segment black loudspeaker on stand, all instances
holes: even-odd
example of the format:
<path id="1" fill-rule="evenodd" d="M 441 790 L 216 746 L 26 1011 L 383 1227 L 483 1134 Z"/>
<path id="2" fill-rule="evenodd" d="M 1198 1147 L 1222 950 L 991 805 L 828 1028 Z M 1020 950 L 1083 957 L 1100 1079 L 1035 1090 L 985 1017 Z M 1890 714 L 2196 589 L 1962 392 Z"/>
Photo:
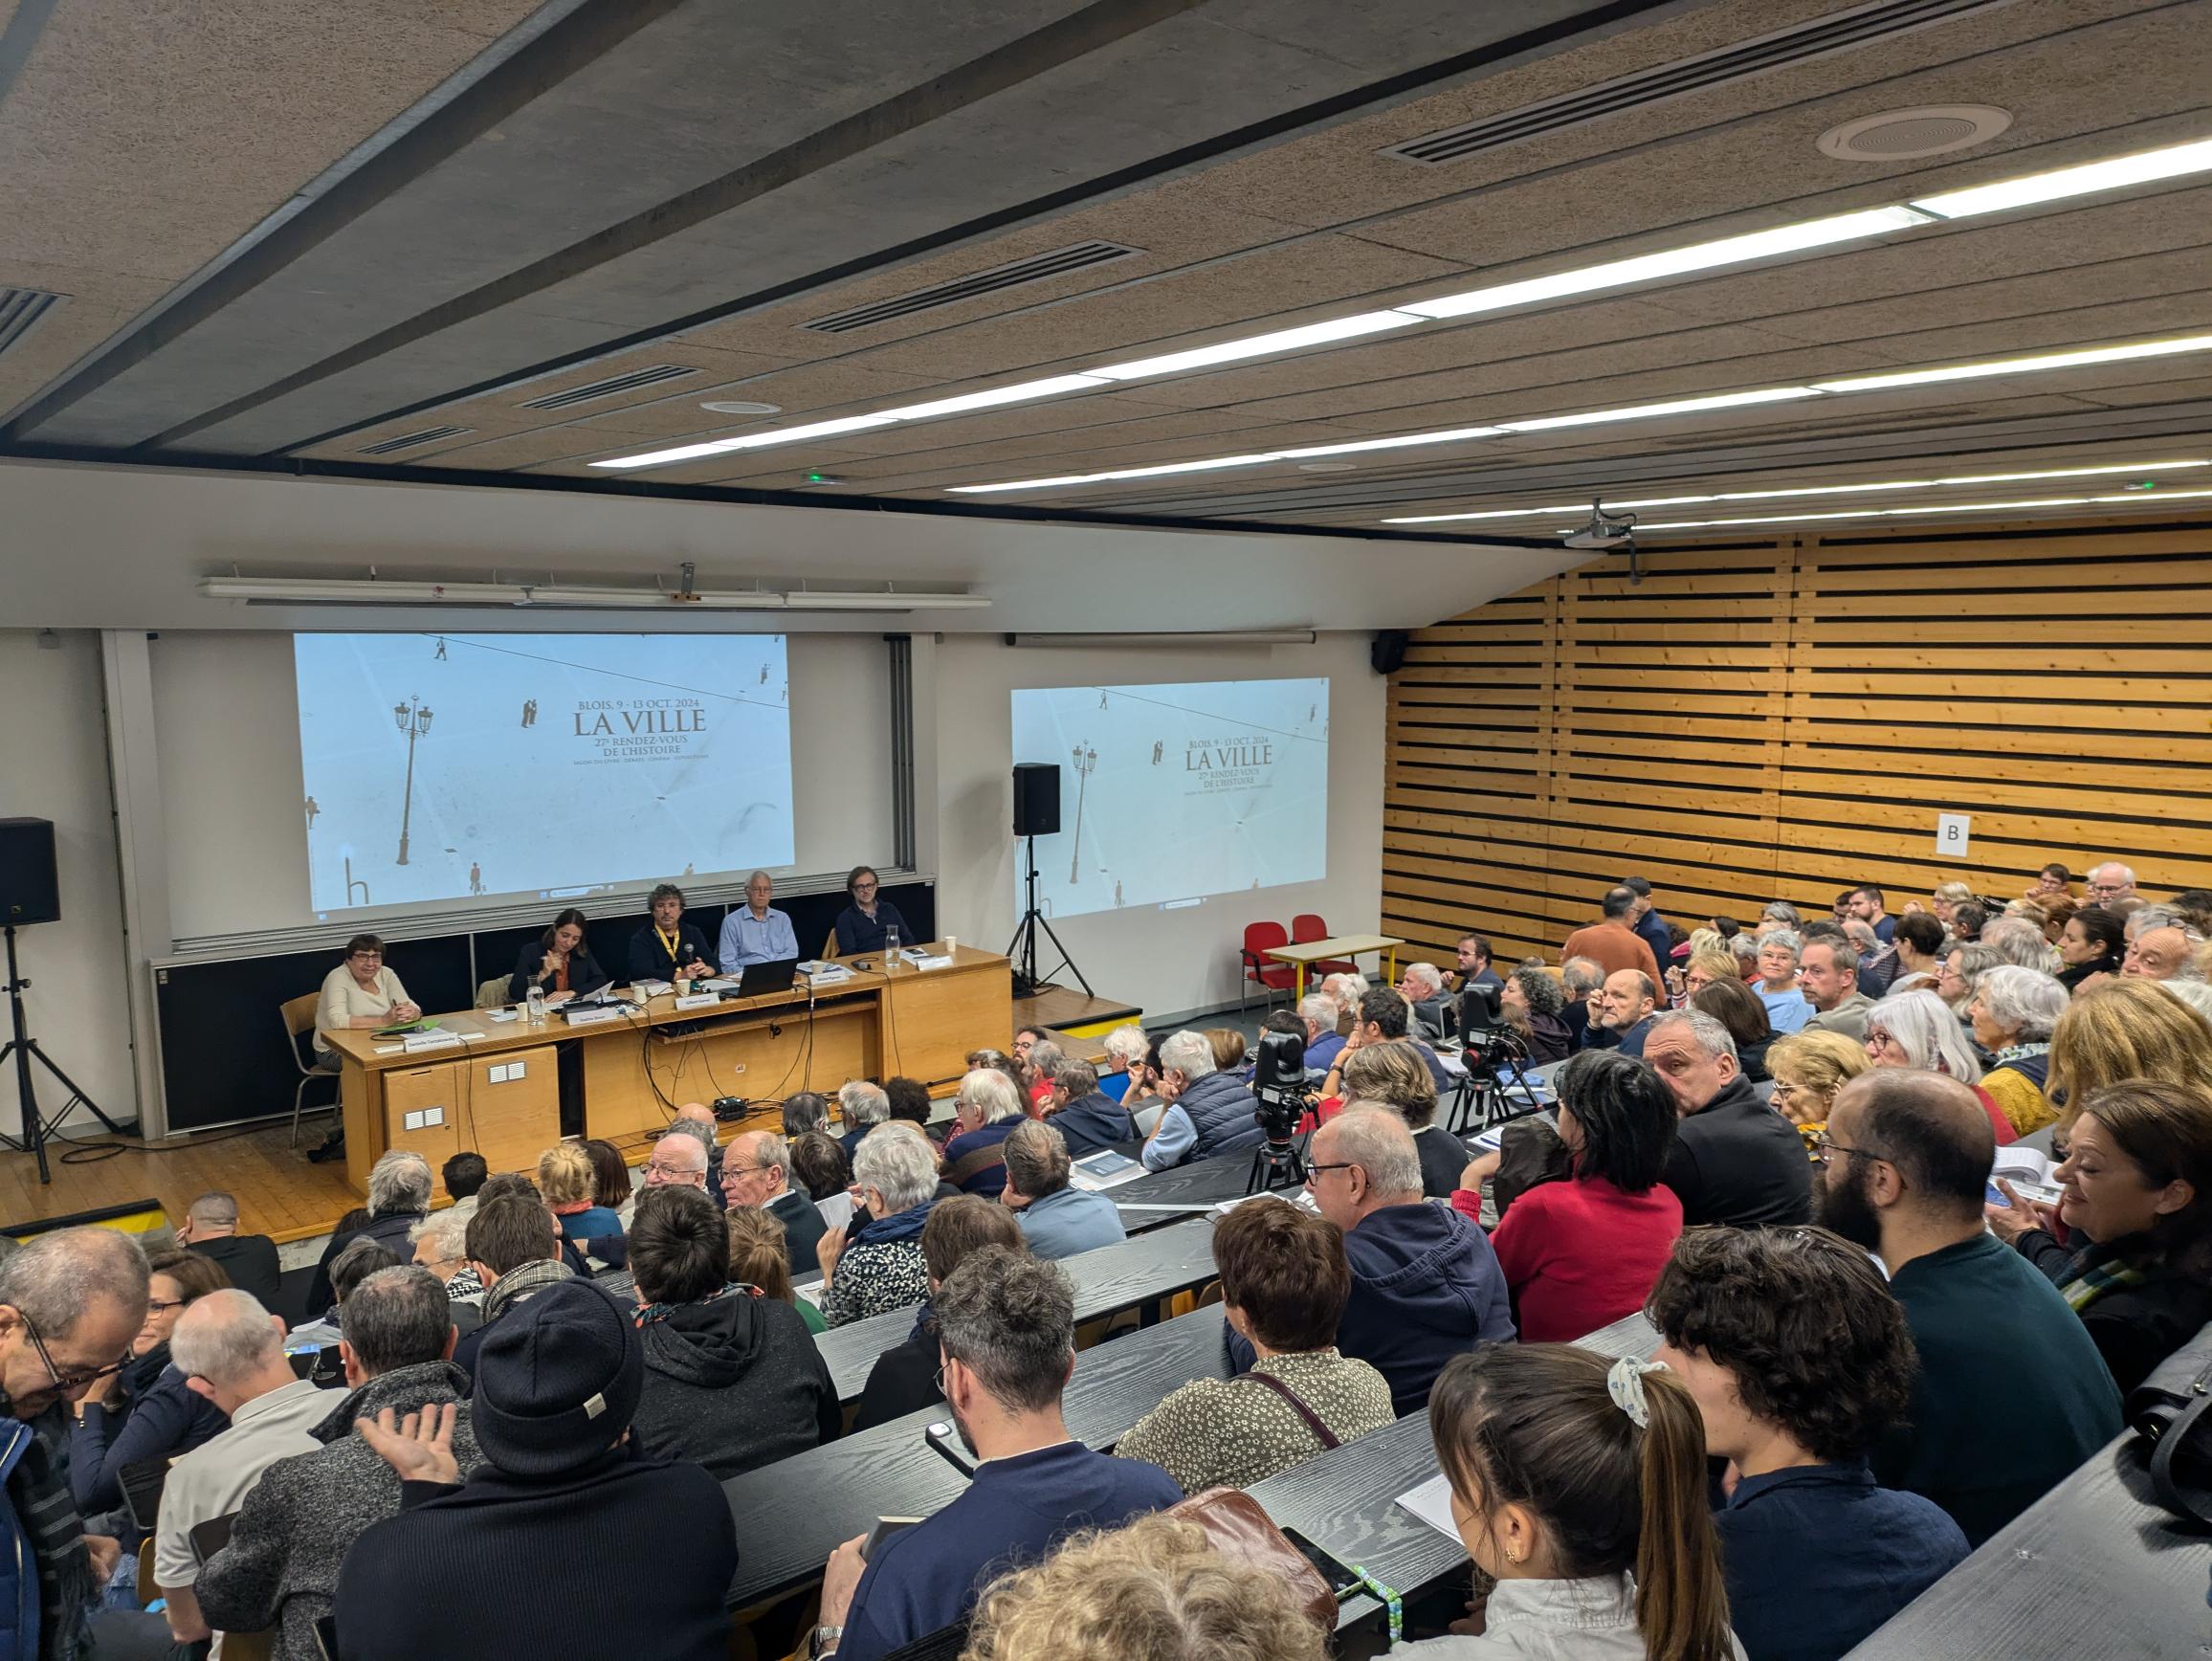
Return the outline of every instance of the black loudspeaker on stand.
<path id="1" fill-rule="evenodd" d="M 28 1029 L 22 991 L 32 983 L 18 972 L 17 926 L 60 920 L 53 822 L 36 819 L 0 819 L 0 925 L 4 925 L 7 976 L 5 986 L 11 1020 L 11 1038 L 0 1050 L 0 1067 L 13 1061 L 23 1127 L 19 1139 L 0 1135 L 0 1142 L 13 1150 L 33 1153 L 42 1184 L 52 1182 L 46 1144 L 73 1108 L 81 1103 L 113 1134 L 122 1128 L 45 1053 Z M 71 1093 L 50 1122 L 40 1112 L 34 1091 L 34 1061 Z"/>
<path id="2" fill-rule="evenodd" d="M 1012 987 L 1015 997 L 1030 997 L 1051 983 L 1051 976 L 1040 976 L 1037 965 L 1038 936 L 1041 932 L 1060 956 L 1060 965 L 1051 973 L 1071 972 L 1087 995 L 1096 995 L 1037 905 L 1036 836 L 1056 834 L 1060 827 L 1059 801 L 1059 766 L 1054 764 L 1018 764 L 1013 767 L 1014 833 L 1024 838 L 1027 863 L 1025 911 L 1006 952 L 1013 963 Z"/>

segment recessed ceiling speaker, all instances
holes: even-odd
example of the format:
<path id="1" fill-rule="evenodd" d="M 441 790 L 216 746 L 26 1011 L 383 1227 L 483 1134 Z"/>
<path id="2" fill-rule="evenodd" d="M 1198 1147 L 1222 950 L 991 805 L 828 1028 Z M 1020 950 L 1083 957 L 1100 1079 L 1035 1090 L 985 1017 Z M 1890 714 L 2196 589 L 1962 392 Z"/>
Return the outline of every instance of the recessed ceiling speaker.
<path id="1" fill-rule="evenodd" d="M 766 415 L 781 412 L 782 407 L 773 403 L 737 400 L 702 402 L 699 408 L 710 412 L 733 415 Z"/>
<path id="2" fill-rule="evenodd" d="M 2008 129 L 2013 120 L 2009 112 L 1993 106 L 1957 105 L 1897 109 L 1861 118 L 1826 130 L 1816 142 L 1819 151 L 1837 160 L 1880 163 L 1918 159 L 1954 152 L 1991 141 Z"/>

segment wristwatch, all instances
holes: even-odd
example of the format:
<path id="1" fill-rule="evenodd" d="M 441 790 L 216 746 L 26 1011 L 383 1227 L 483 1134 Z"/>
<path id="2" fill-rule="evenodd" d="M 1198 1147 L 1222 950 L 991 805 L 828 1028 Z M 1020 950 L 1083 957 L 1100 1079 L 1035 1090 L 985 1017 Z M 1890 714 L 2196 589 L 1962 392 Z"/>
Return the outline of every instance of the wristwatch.
<path id="1" fill-rule="evenodd" d="M 843 1627 L 839 1625 L 817 1625 L 812 1631 L 807 1651 L 810 1661 L 817 1661 L 833 1653 L 841 1641 Z"/>

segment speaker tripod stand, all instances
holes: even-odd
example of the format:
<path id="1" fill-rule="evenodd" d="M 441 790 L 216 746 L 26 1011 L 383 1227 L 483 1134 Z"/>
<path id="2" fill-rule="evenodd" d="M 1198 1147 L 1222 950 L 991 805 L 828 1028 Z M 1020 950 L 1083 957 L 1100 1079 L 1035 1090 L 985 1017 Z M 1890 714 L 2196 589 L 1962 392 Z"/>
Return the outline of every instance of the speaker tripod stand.
<path id="1" fill-rule="evenodd" d="M 1038 970 L 1037 936 L 1041 931 L 1060 956 L 1060 965 L 1051 972 L 1055 975 L 1064 970 L 1073 974 L 1088 997 L 1096 995 L 1037 905 L 1038 876 L 1034 850 L 1035 834 L 1026 836 L 1027 876 L 1027 907 L 1006 952 L 1013 963 L 1012 987 L 1015 997 L 1029 998 L 1051 983 L 1051 977 L 1040 977 Z"/>
<path id="2" fill-rule="evenodd" d="M 52 1181 L 46 1145 L 73 1108 L 81 1102 L 110 1133 L 122 1134 L 122 1129 L 40 1047 L 36 1039 L 29 1033 L 22 991 L 32 983 L 18 973 L 16 927 L 10 923 L 5 929 L 7 974 L 6 987 L 11 1018 L 11 1037 L 0 1051 L 0 1066 L 13 1058 L 22 1121 L 21 1138 L 0 1137 L 0 1142 L 13 1151 L 33 1153 L 42 1185 Z M 41 1115 L 34 1090 L 33 1061 L 42 1067 L 72 1093 L 50 1122 Z"/>

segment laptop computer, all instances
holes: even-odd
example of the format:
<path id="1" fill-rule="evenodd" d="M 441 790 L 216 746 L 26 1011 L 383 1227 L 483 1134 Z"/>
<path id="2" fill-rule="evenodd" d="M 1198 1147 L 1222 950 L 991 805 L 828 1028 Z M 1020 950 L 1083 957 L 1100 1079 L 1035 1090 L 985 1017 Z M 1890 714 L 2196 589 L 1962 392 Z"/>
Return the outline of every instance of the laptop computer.
<path id="1" fill-rule="evenodd" d="M 776 960 L 745 964 L 735 994 L 740 997 L 750 997 L 785 991 L 791 988 L 795 982 L 798 961 L 793 960 Z"/>

